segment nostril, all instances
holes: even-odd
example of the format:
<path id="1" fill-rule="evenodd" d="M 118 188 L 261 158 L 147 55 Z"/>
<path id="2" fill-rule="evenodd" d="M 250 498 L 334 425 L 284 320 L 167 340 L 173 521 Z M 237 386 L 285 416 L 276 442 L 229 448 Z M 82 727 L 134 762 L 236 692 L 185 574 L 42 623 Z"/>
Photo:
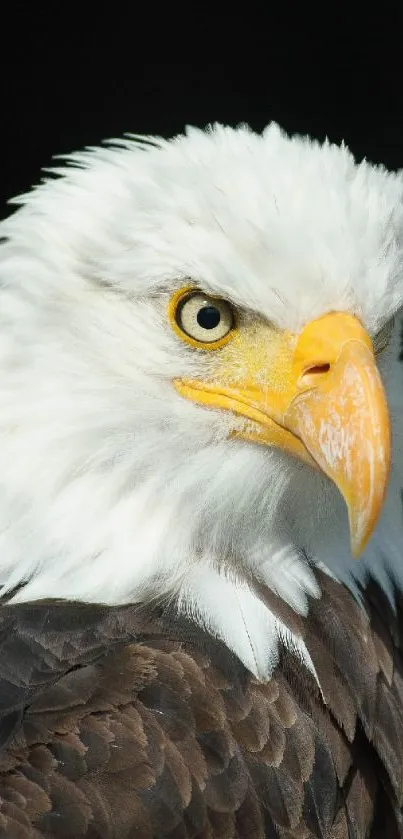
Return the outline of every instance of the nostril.
<path id="1" fill-rule="evenodd" d="M 311 367 L 310 367 L 304 372 L 304 376 L 309 375 L 307 376 L 316 375 L 327 373 L 330 369 L 330 364 L 328 363 L 323 363 L 325 364 L 315 365 Z"/>
<path id="2" fill-rule="evenodd" d="M 310 367 L 306 368 L 299 381 L 300 386 L 310 386 L 312 387 L 319 383 L 320 377 L 328 373 L 330 369 L 330 363 L 325 363 L 321 364 L 317 364 Z"/>

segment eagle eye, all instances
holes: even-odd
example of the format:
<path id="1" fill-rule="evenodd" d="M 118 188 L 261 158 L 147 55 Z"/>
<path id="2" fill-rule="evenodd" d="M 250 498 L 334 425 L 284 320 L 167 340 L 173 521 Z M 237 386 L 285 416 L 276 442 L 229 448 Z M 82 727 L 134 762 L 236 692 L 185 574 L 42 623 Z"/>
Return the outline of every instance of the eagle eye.
<path id="1" fill-rule="evenodd" d="M 176 293 L 170 302 L 169 311 L 171 323 L 177 334 L 193 346 L 205 349 L 215 349 L 224 345 L 231 337 L 234 332 L 235 324 L 234 310 L 231 304 L 224 299 L 207 294 L 197 290 L 187 288 Z"/>

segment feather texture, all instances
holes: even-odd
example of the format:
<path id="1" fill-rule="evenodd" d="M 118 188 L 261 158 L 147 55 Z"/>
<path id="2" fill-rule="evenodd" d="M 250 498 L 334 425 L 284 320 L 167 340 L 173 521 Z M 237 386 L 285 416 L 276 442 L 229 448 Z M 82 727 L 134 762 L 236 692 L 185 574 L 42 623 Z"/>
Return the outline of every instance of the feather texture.
<path id="1" fill-rule="evenodd" d="M 0 704 L 4 743 L 0 758 L 0 835 L 12 839 L 51 839 L 80 837 L 110 839 L 138 836 L 142 839 L 280 837 L 284 839 L 365 839 L 378 836 L 374 826 L 386 818 L 391 828 L 388 837 L 401 836 L 403 720 L 402 628 L 376 583 L 369 582 L 365 613 L 344 587 L 317 571 L 323 598 L 312 601 L 306 643 L 321 678 L 322 698 L 315 677 L 285 646 L 270 682 L 260 684 L 222 643 L 184 618 L 174 622 L 169 611 L 133 606 L 108 608 L 63 602 L 3 605 L 0 616 Z M 385 644 L 389 652 L 385 669 Z"/>

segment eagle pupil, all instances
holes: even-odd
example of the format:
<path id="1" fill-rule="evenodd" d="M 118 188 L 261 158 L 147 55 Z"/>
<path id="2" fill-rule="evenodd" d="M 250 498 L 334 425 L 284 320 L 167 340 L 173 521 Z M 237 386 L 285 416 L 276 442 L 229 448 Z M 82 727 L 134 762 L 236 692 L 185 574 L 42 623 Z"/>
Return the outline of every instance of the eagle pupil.
<path id="1" fill-rule="evenodd" d="M 197 314 L 197 321 L 200 327 L 207 329 L 213 329 L 217 327 L 220 321 L 220 313 L 216 307 L 212 306 L 205 306 L 199 310 Z"/>

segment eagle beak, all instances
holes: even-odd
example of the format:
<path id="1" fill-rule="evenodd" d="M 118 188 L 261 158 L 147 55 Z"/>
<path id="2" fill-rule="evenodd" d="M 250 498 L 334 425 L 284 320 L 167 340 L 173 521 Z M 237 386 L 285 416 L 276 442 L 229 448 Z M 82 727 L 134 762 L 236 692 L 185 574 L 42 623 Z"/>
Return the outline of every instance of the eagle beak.
<path id="1" fill-rule="evenodd" d="M 211 407 L 229 410 L 254 422 L 235 432 L 236 436 L 279 447 L 321 470 L 335 483 L 344 498 L 348 509 L 352 554 L 357 557 L 363 551 L 375 527 L 384 502 L 389 474 L 391 453 L 390 424 L 387 404 L 370 337 L 358 319 L 348 314 L 331 313 L 309 323 L 299 335 L 284 332 L 278 341 L 268 369 L 262 369 L 262 352 L 256 352 L 257 364 L 249 363 L 246 377 L 239 381 L 226 366 L 219 381 L 207 382 L 176 380 L 175 386 L 183 396 Z M 267 327 L 262 327 L 261 340 L 267 340 Z M 242 352 L 242 337 L 235 350 Z"/>
<path id="2" fill-rule="evenodd" d="M 357 320 L 348 315 L 332 314 L 308 325 L 298 339 L 294 357 L 299 393 L 292 396 L 284 415 L 284 426 L 300 439 L 318 466 L 337 485 L 348 507 L 352 555 L 357 557 L 362 553 L 375 527 L 385 499 L 391 461 L 391 440 L 389 414 L 384 390 L 369 336 Z"/>

